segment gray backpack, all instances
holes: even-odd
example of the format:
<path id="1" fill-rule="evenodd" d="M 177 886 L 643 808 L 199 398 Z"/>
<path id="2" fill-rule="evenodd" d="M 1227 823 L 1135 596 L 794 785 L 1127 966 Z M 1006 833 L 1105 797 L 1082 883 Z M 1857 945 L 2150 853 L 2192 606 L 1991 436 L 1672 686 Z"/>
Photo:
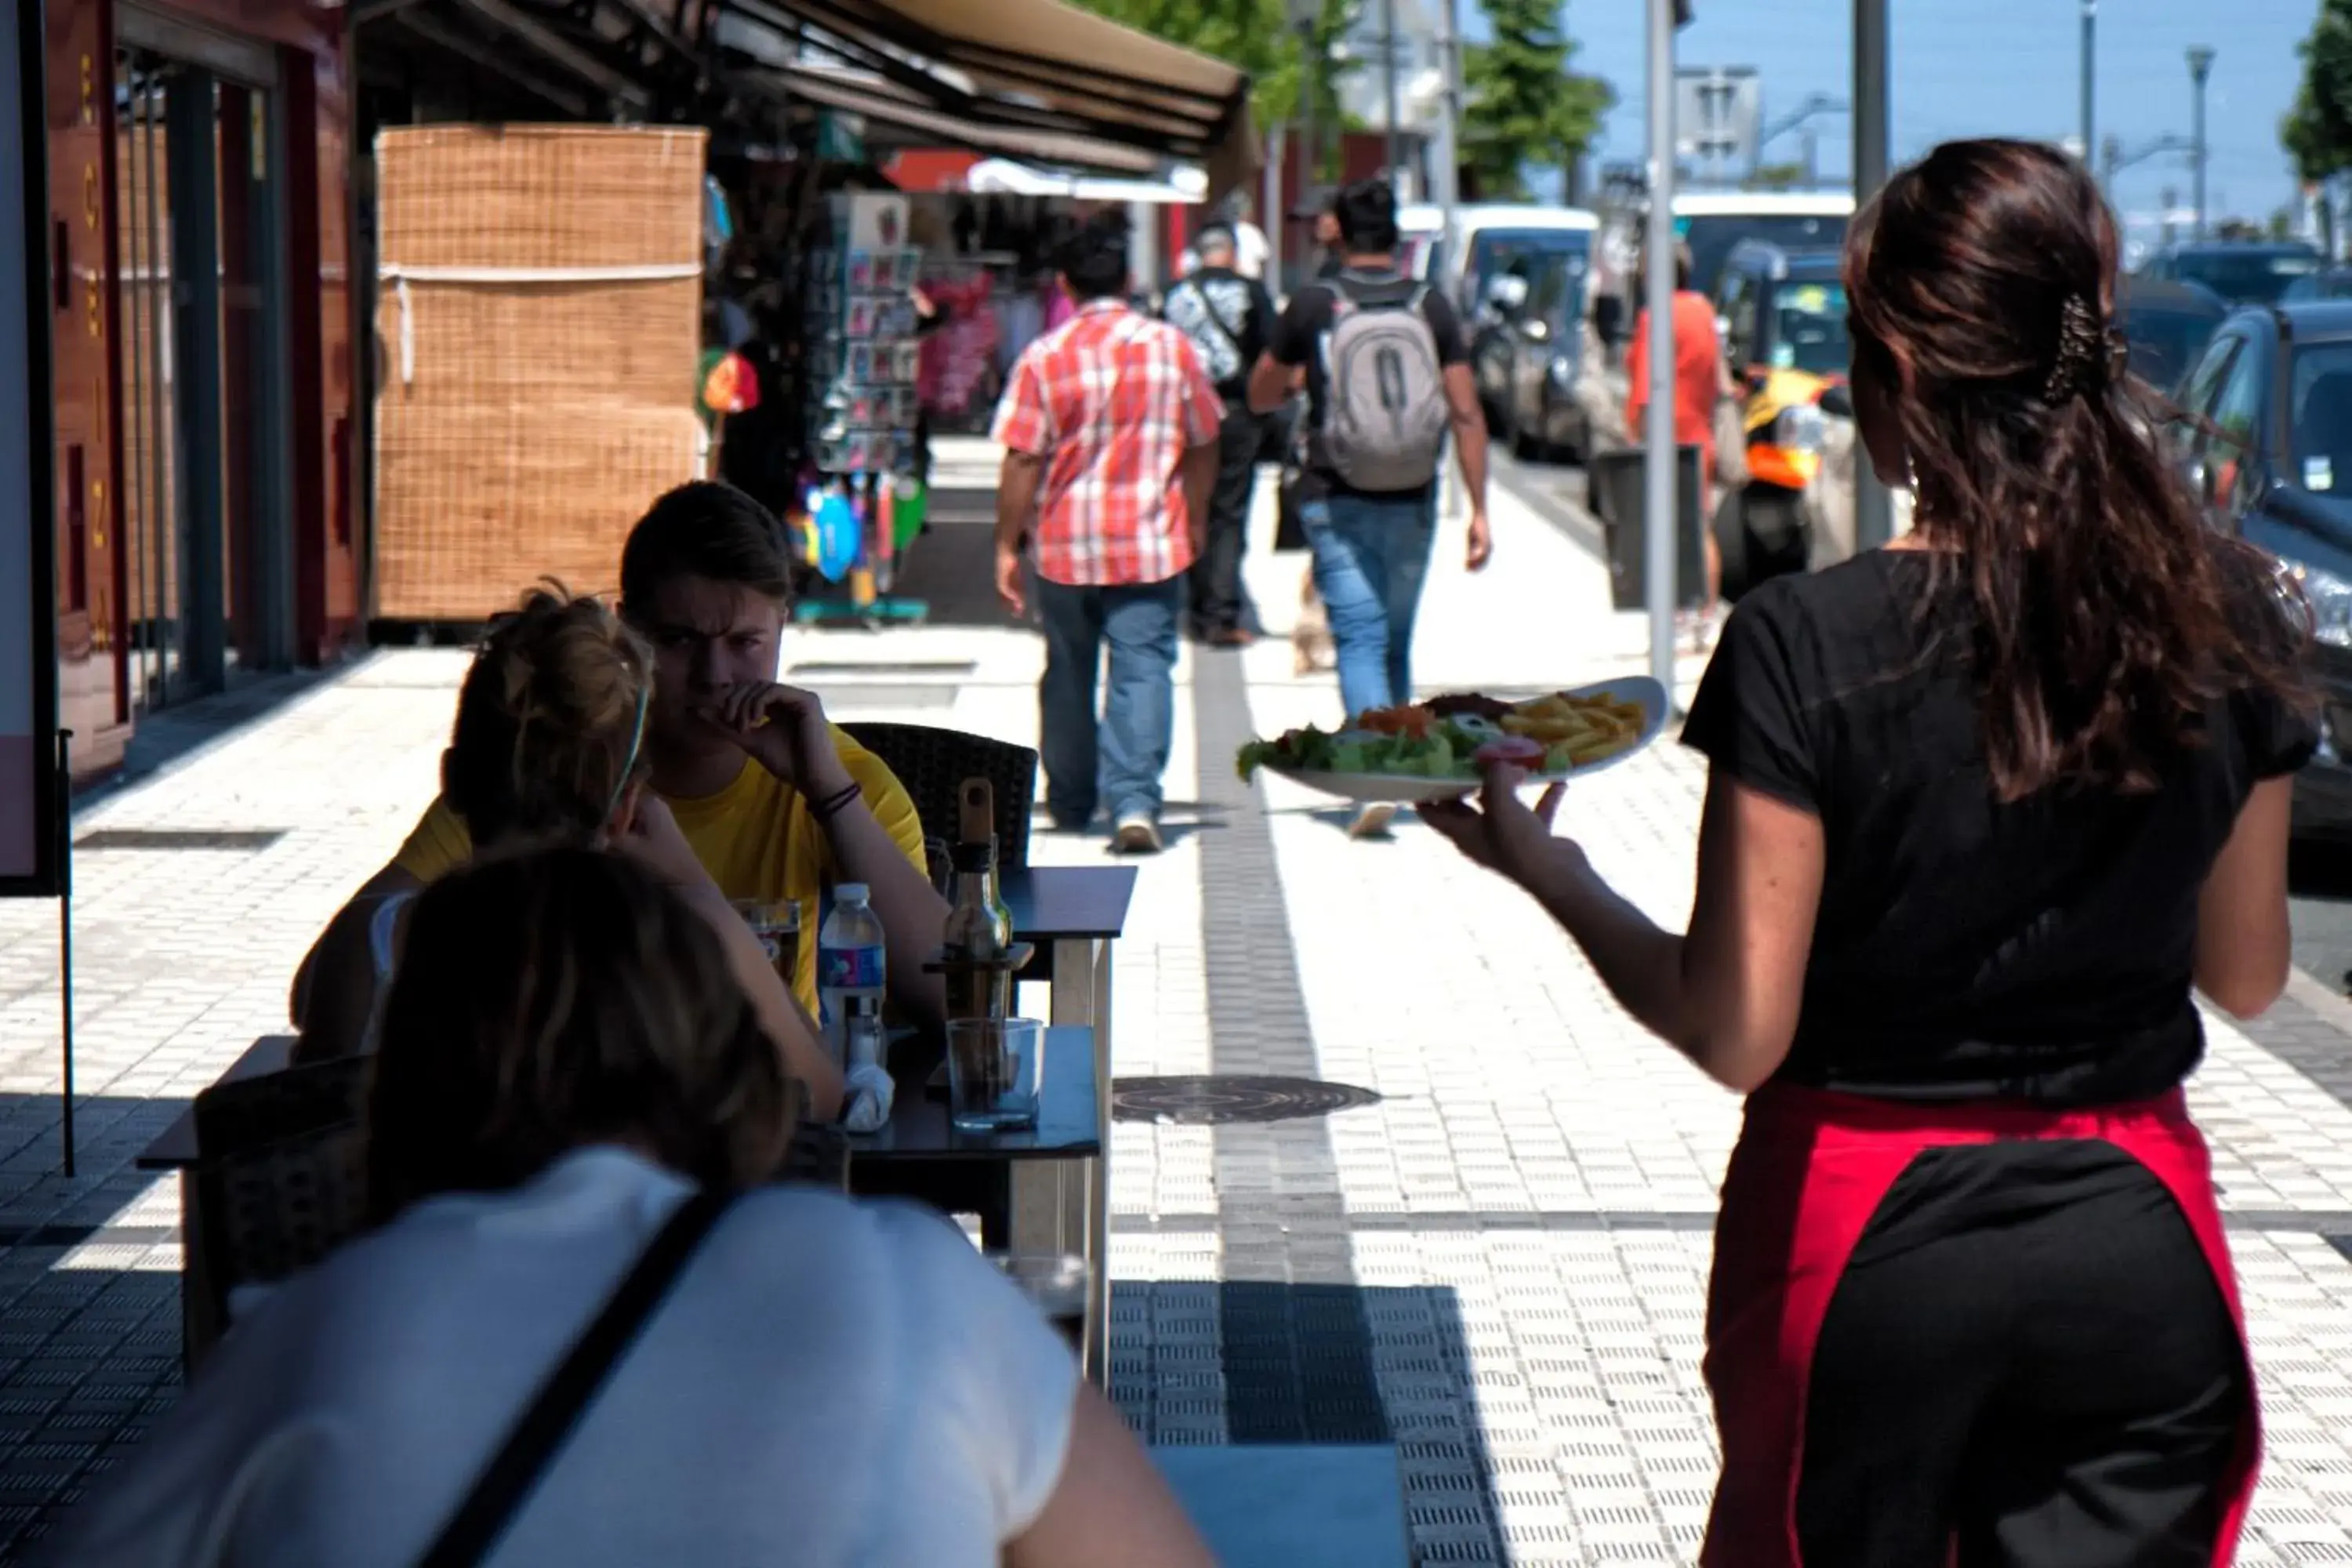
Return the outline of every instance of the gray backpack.
<path id="1" fill-rule="evenodd" d="M 1422 286 L 1399 301 L 1364 303 L 1334 287 L 1333 321 L 1323 342 L 1327 398 L 1322 434 L 1327 460 L 1339 478 L 1354 489 L 1376 492 L 1410 490 L 1429 485 L 1436 474 L 1450 415 L 1437 342 L 1422 307 L 1429 290 Z"/>

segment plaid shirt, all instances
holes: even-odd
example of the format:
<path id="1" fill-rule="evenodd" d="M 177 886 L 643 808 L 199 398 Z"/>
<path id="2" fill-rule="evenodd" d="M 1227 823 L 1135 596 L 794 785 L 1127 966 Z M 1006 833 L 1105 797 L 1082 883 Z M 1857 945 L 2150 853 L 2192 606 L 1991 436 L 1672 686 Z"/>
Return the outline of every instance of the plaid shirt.
<path id="1" fill-rule="evenodd" d="M 1037 572 L 1046 581 L 1078 586 L 1140 585 L 1163 582 L 1185 573 L 1194 558 L 1180 469 L 1186 449 L 1216 441 L 1225 410 L 1189 341 L 1175 328 L 1136 313 L 1118 300 L 1087 302 L 1072 320 L 1032 343 L 1015 365 L 997 413 L 992 434 L 1003 447 L 1045 459 L 1034 541 Z"/>

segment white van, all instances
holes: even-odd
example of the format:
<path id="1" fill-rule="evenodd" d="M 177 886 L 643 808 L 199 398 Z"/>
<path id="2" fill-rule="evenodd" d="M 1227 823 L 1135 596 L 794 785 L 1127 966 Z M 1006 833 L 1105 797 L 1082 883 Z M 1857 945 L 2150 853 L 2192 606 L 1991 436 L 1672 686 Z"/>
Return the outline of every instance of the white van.
<path id="1" fill-rule="evenodd" d="M 1416 278 L 1437 284 L 1467 320 L 1475 315 L 1493 279 L 1507 271 L 1514 261 L 1531 252 L 1572 251 L 1587 255 L 1600 223 L 1596 215 L 1586 209 L 1531 205 L 1465 204 L 1457 209 L 1457 232 L 1448 240 L 1443 207 L 1426 204 L 1407 205 L 1399 211 L 1399 223 L 1403 240 L 1402 268 Z"/>
<path id="2" fill-rule="evenodd" d="M 1840 247 L 1855 204 L 1850 192 L 1695 192 L 1676 195 L 1674 203 L 1676 230 L 1693 256 L 1692 289 L 1711 298 L 1723 264 L 1738 243 L 1752 239 L 1769 243 L 1788 251 L 1814 250 Z"/>

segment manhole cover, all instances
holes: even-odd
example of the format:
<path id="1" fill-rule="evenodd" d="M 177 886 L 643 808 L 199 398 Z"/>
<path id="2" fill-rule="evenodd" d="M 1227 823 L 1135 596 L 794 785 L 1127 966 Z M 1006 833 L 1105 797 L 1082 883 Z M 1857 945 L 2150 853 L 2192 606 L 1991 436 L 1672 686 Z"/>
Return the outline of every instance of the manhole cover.
<path id="1" fill-rule="evenodd" d="M 1236 1122 L 1265 1122 L 1321 1116 L 1379 1103 L 1381 1097 L 1374 1091 L 1348 1085 L 1295 1078 L 1248 1076 L 1188 1076 L 1118 1079 L 1113 1085 L 1114 1121 L 1205 1125 Z"/>

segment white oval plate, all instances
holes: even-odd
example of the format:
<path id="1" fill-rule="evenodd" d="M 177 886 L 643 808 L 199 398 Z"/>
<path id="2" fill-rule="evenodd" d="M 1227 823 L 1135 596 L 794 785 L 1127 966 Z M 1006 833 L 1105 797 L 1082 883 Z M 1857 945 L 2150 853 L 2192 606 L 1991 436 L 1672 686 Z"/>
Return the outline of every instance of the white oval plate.
<path id="1" fill-rule="evenodd" d="M 1410 774 L 1344 773 L 1299 770 L 1268 763 L 1266 770 L 1310 788 L 1345 799 L 1365 803 L 1411 804 L 1460 798 L 1479 789 L 1477 781 L 1454 778 L 1439 779 Z M 1645 716 L 1642 731 L 1633 746 L 1565 773 L 1530 775 L 1525 783 L 1538 787 L 1591 775 L 1638 753 L 1663 731 L 1670 709 L 1664 688 L 1652 677 L 1634 676 L 1618 678 L 1567 689 L 1566 696 L 1584 698 L 1604 697 L 1641 707 Z"/>

